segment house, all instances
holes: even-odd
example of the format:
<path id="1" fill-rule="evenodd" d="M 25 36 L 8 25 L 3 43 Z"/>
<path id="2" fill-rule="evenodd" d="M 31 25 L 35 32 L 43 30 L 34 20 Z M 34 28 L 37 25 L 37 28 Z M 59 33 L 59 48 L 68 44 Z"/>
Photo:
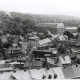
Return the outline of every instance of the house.
<path id="1" fill-rule="evenodd" d="M 40 40 L 39 41 L 39 45 L 42 46 L 50 43 L 52 41 L 48 38 Z"/>
<path id="2" fill-rule="evenodd" d="M 64 67 L 71 64 L 71 60 L 69 56 L 68 55 L 64 56 L 63 55 L 59 56 L 60 63 L 64 66 L 62 67 Z"/>
<path id="3" fill-rule="evenodd" d="M 56 79 L 64 79 L 64 75 L 60 67 L 55 67 L 57 68 L 51 68 L 48 70 L 44 69 L 46 68 L 42 69 L 34 69 L 28 70 L 24 72 L 25 71 L 16 71 L 16 73 L 10 72 L 12 73 L 8 73 L 0 74 L 0 79 L 2 80 L 6 80 L 4 79 L 9 80 L 34 80 L 32 79 L 37 80 L 43 80 L 43 75 L 45 75 L 45 80 L 48 80 L 49 79 L 49 75 L 53 76 L 51 78 L 51 80 Z M 55 78 L 55 73 L 57 75 Z M 60 72 L 59 73 L 59 71 L 60 71 Z"/>
<path id="4" fill-rule="evenodd" d="M 63 73 L 66 79 L 79 79 L 80 77 L 80 66 L 79 64 L 77 68 L 76 65 L 71 65 L 73 66 L 69 66 L 65 68 L 62 68 Z"/>
<path id="5" fill-rule="evenodd" d="M 64 75 L 60 67 L 55 67 L 57 68 L 53 67 L 55 68 L 49 68 L 51 69 L 47 70 L 45 68 L 38 70 L 34 69 L 34 71 L 32 70 L 30 70 L 30 72 L 32 76 L 33 79 L 36 79 L 34 80 L 41 79 L 39 80 L 43 79 L 43 75 L 45 75 L 45 78 L 46 80 L 51 79 L 51 80 L 56 79 L 64 79 Z M 49 75 L 51 75 L 51 78 L 49 78 Z M 56 73 L 56 78 L 55 76 Z M 59 71 L 60 71 L 60 72 L 59 73 Z M 35 73 L 35 74 L 34 75 L 34 73 Z"/>
<path id="6" fill-rule="evenodd" d="M 53 55 L 51 51 L 43 50 L 35 50 L 31 53 L 33 54 L 35 58 L 40 58 L 51 57 Z"/>
<path id="7" fill-rule="evenodd" d="M 58 40 L 62 41 L 67 40 L 68 40 L 68 37 L 67 36 L 62 34 L 57 34 L 59 35 L 54 35 L 53 38 L 54 41 L 55 39 Z"/>
<path id="8" fill-rule="evenodd" d="M 38 47 L 47 45 L 52 41 L 48 38 L 40 40 L 39 39 L 35 40 L 32 40 L 28 41 L 28 47 L 33 48 L 34 47 L 38 48 Z"/>
<path id="9" fill-rule="evenodd" d="M 11 47 L 7 50 L 6 54 L 7 52 L 7 57 L 9 58 L 13 58 L 11 59 L 15 58 L 18 58 L 24 55 L 22 52 L 22 49 L 18 47 Z"/>
<path id="10" fill-rule="evenodd" d="M 49 30 L 51 33 L 56 34 L 61 34 L 62 33 L 67 29 L 65 28 L 63 23 L 39 23 L 35 25 L 34 26 L 35 32 L 37 30 L 39 32 L 43 32 L 43 33 L 47 30 Z"/>
<path id="11" fill-rule="evenodd" d="M 65 26 L 66 30 L 71 32 L 72 33 L 76 33 L 78 28 L 77 26 L 66 26 L 66 28 Z"/>
<path id="12" fill-rule="evenodd" d="M 55 64 L 56 66 L 55 62 L 56 63 L 58 58 L 56 53 L 54 51 L 52 52 L 53 51 L 43 50 L 35 50 L 31 53 L 33 54 L 35 59 L 41 59 L 39 60 L 43 59 L 47 62 L 48 66 L 49 67 L 53 66 Z"/>
<path id="13" fill-rule="evenodd" d="M 28 39 L 32 41 L 39 40 L 39 37 L 35 36 L 33 37 L 29 37 Z"/>

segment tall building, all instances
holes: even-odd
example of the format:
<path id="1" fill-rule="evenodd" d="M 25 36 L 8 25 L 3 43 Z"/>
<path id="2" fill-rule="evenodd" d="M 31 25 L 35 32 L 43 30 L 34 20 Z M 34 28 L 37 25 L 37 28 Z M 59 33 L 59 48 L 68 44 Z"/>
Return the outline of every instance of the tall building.
<path id="1" fill-rule="evenodd" d="M 34 29 L 39 32 L 43 32 L 47 30 L 49 30 L 51 33 L 56 34 L 61 34 L 62 33 L 67 29 L 65 28 L 63 23 L 39 23 L 35 25 L 34 24 Z"/>

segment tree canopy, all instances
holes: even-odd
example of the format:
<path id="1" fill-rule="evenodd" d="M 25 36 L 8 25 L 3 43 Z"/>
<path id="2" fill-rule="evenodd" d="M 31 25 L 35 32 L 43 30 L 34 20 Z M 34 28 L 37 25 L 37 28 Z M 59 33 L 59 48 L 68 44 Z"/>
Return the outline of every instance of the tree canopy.
<path id="1" fill-rule="evenodd" d="M 27 14 L 20 13 L 14 12 L 9 12 L 10 15 L 6 14 L 6 12 L 4 11 L 0 11 L 0 29 L 4 30 L 2 31 L 6 33 L 7 32 L 8 33 L 15 34 L 19 35 L 20 33 L 20 35 L 24 33 L 25 33 L 26 29 L 34 29 L 34 24 L 39 23 L 64 23 L 65 26 L 78 26 L 80 23 L 80 19 L 75 17 L 70 16 L 66 16 L 60 15 L 62 16 L 58 15 L 41 15 Z"/>

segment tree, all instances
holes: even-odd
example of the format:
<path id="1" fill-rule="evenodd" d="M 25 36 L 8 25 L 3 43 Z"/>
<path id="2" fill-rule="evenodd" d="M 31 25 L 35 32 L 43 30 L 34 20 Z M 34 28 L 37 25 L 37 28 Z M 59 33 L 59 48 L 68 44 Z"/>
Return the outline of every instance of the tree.
<path id="1" fill-rule="evenodd" d="M 61 44 L 62 43 L 58 44 L 57 48 L 58 52 L 63 54 L 64 53 L 65 54 L 67 50 L 66 51 L 66 46 Z"/>
<path id="2" fill-rule="evenodd" d="M 70 38 L 74 38 L 74 35 L 68 31 L 65 31 L 63 34 L 68 36 L 68 40 L 70 40 Z"/>
<path id="3" fill-rule="evenodd" d="M 3 44 L 3 47 L 8 49 L 11 45 L 12 47 L 12 44 L 10 43 L 7 43 Z"/>
<path id="4" fill-rule="evenodd" d="M 32 33 L 33 30 L 31 29 L 26 29 L 24 32 L 25 34 L 30 33 Z"/>

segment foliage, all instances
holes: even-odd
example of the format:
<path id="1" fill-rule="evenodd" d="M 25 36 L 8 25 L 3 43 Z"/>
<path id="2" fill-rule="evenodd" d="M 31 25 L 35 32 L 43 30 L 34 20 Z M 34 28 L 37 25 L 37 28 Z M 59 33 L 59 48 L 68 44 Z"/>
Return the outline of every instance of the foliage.
<path id="1" fill-rule="evenodd" d="M 67 35 L 68 36 L 68 40 L 70 40 L 70 38 L 74 38 L 74 35 L 68 31 L 66 31 L 65 30 L 64 35 Z"/>
<path id="2" fill-rule="evenodd" d="M 57 49 L 59 53 L 65 54 L 67 50 L 66 51 L 66 46 L 61 44 L 58 44 Z"/>
<path id="3" fill-rule="evenodd" d="M 8 14 L 4 11 L 0 11 L 0 29 L 4 30 L 2 31 L 6 33 L 4 34 L 9 33 L 14 35 L 17 34 L 15 35 L 20 35 L 24 34 L 25 35 L 24 33 L 26 33 L 26 30 L 29 29 L 34 29 L 34 24 L 39 23 L 57 23 L 55 22 L 60 23 L 64 23 L 65 26 L 76 26 L 80 24 L 80 19 L 75 17 L 69 16 L 68 16 L 60 15 L 62 16 L 58 15 L 41 15 L 27 14 L 13 12 L 9 12 Z"/>

